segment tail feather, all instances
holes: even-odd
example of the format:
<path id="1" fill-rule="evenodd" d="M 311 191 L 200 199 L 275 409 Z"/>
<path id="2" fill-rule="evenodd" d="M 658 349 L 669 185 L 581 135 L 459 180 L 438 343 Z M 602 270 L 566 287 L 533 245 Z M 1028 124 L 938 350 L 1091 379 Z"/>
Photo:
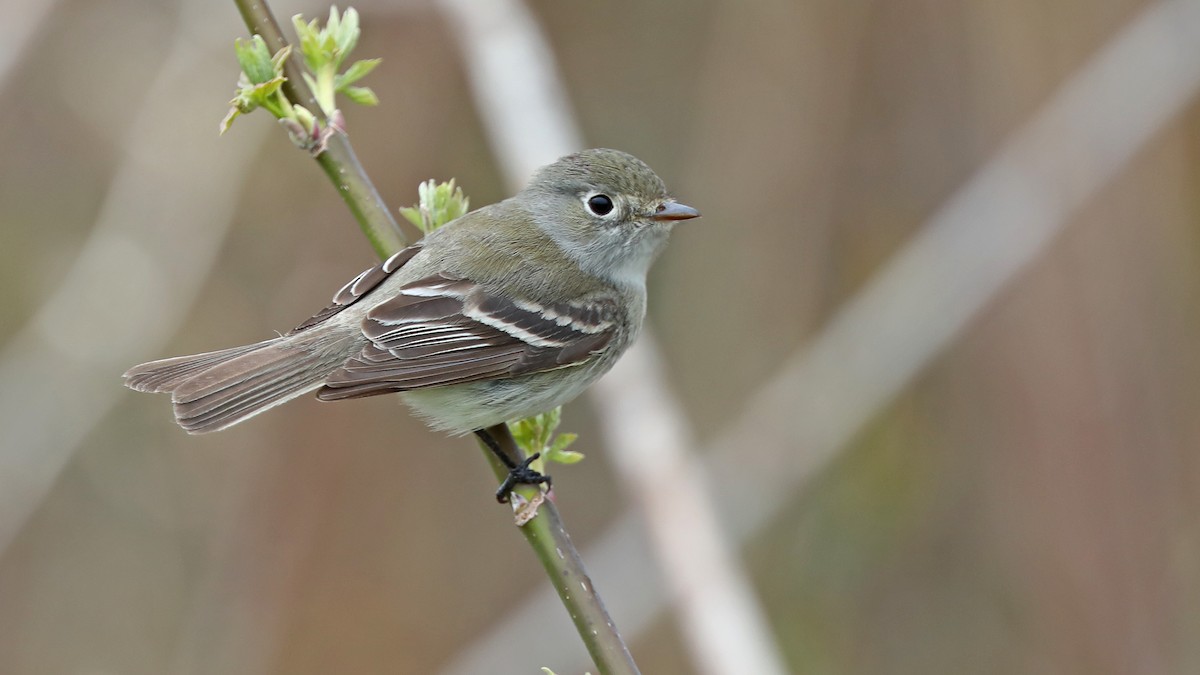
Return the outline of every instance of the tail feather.
<path id="1" fill-rule="evenodd" d="M 163 359 L 138 365 L 128 370 L 124 375 L 126 386 L 138 391 L 149 393 L 170 393 L 186 381 L 212 367 L 272 343 L 274 339 L 261 342 L 207 353 Z"/>
<path id="2" fill-rule="evenodd" d="M 137 390 L 172 394 L 176 420 L 188 433 L 204 433 L 223 429 L 322 386 L 328 374 L 345 360 L 346 354 L 325 344 L 293 336 L 286 336 L 251 345 L 214 352 L 153 362 L 137 366 L 126 373 L 126 384 Z"/>
<path id="3" fill-rule="evenodd" d="M 187 431 L 197 433 L 222 429 L 317 388 L 323 384 L 324 374 L 307 372 L 302 367 L 292 370 L 268 369 L 242 381 L 231 381 L 224 387 L 210 394 L 182 401 L 177 393 L 173 398 L 176 420 Z"/>

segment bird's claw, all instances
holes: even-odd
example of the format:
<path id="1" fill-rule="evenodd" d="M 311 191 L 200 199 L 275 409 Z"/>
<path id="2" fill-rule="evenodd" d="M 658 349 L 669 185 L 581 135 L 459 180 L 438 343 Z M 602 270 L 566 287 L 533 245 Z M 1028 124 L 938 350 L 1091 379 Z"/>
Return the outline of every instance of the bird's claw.
<path id="1" fill-rule="evenodd" d="M 530 464 L 540 457 L 540 453 L 535 453 L 514 466 L 510 467 L 508 474 L 497 490 L 496 495 L 497 502 L 508 503 L 510 495 L 515 487 L 520 484 L 537 485 L 544 483 L 547 487 L 551 487 L 551 477 L 530 468 Z"/>

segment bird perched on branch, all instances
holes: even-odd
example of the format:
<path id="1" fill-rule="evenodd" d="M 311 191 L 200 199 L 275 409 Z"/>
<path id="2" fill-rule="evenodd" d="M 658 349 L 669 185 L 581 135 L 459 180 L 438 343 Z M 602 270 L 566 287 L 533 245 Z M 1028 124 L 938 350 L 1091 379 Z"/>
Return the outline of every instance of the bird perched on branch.
<path id="1" fill-rule="evenodd" d="M 406 404 L 433 428 L 454 434 L 477 433 L 493 425 L 541 413 L 568 402 L 609 369 L 638 335 L 646 309 L 646 272 L 665 245 L 675 223 L 701 215 L 670 197 L 662 181 L 645 163 L 622 151 L 595 149 L 572 154 L 538 170 L 526 188 L 509 199 L 463 215 L 352 279 L 335 294 L 331 305 L 284 335 L 254 344 L 141 364 L 124 373 L 126 385 L 141 392 L 170 393 L 177 423 L 191 434 L 222 430 L 310 391 L 327 401 L 398 392 Z M 541 476 L 503 456 L 486 432 L 480 435 L 508 464 L 517 482 L 537 482 Z"/>

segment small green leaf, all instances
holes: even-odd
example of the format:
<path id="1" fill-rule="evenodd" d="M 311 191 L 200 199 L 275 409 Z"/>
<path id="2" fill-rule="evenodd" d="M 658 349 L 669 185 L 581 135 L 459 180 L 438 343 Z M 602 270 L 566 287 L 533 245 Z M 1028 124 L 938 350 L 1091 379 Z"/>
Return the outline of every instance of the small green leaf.
<path id="1" fill-rule="evenodd" d="M 255 95 L 255 86 L 250 84 L 243 73 L 239 80 L 239 90 L 229 103 L 230 107 L 220 124 L 220 134 L 225 133 L 230 127 L 235 119 L 240 116 L 251 112 L 260 106 L 261 98 Z"/>
<path id="2" fill-rule="evenodd" d="M 252 84 L 246 83 L 241 89 L 238 94 L 237 99 L 244 99 L 252 103 L 254 107 L 261 106 L 270 107 L 271 100 L 280 88 L 284 80 L 282 77 L 277 77 L 258 84 Z M 248 112 L 248 110 L 243 110 L 243 112 Z"/>
<path id="3" fill-rule="evenodd" d="M 455 181 L 452 179 L 444 184 L 431 180 L 418 184 L 419 203 L 413 207 L 400 209 L 401 215 L 427 234 L 466 213 L 469 208 L 469 201 L 463 194 L 461 188 L 455 187 Z"/>
<path id="4" fill-rule="evenodd" d="M 243 113 L 237 106 L 235 102 L 230 108 L 224 118 L 220 121 L 219 132 L 222 135 L 230 128 L 234 120 Z"/>
<path id="5" fill-rule="evenodd" d="M 548 461 L 563 464 L 573 464 L 577 463 L 585 458 L 584 454 L 577 451 L 567 450 L 567 447 L 571 445 L 577 438 L 577 434 L 571 433 L 564 433 L 558 435 L 544 452 L 543 457 Z"/>
<path id="6" fill-rule="evenodd" d="M 336 21 L 337 10 L 335 5 L 331 10 L 330 26 L 333 37 L 336 42 L 336 63 L 339 67 L 341 63 L 356 45 L 361 33 L 359 25 L 359 17 L 357 11 L 352 7 L 347 9 L 340 22 Z"/>
<path id="7" fill-rule="evenodd" d="M 368 88 L 350 86 L 361 79 L 379 63 L 379 59 L 369 59 L 356 62 L 344 73 L 337 73 L 343 63 L 347 61 L 361 34 L 359 16 L 354 7 L 340 13 L 336 5 L 331 7 L 323 27 L 317 19 L 306 22 L 300 14 L 291 17 L 308 72 L 303 75 L 317 102 L 321 113 L 329 120 L 328 128 L 337 131 L 343 131 L 343 125 L 332 119 L 338 115 L 336 93 L 343 93 L 353 102 L 363 105 L 378 105 L 378 97 Z"/>
<path id="8" fill-rule="evenodd" d="M 354 8 L 348 8 L 345 13 L 339 15 L 337 7 L 332 6 L 324 28 L 320 26 L 317 20 L 305 23 L 300 15 L 293 16 L 293 24 L 300 41 L 305 60 L 310 69 L 315 72 L 326 66 L 338 68 L 355 47 L 361 34 L 358 13 Z"/>
<path id="9" fill-rule="evenodd" d="M 382 59 L 377 58 L 373 59 L 365 59 L 357 61 L 344 73 L 337 76 L 335 80 L 336 87 L 339 91 L 363 78 L 377 66 L 378 66 Z"/>
<path id="10" fill-rule="evenodd" d="M 560 433 L 548 450 L 551 452 L 562 452 L 573 443 L 577 440 L 578 436 L 576 433 Z"/>
<path id="11" fill-rule="evenodd" d="M 258 85 L 251 84 L 245 74 L 241 73 L 239 76 L 237 88 L 235 96 L 230 102 L 231 106 L 237 107 L 241 112 L 246 113 L 260 105 L 253 94 Z"/>
<path id="12" fill-rule="evenodd" d="M 353 102 L 360 105 L 369 106 L 373 106 L 378 105 L 379 99 L 370 88 L 363 87 L 352 86 L 344 89 L 342 93 Z"/>
<path id="13" fill-rule="evenodd" d="M 534 423 L 532 418 L 527 418 L 510 423 L 510 430 L 514 437 L 514 440 L 518 446 L 528 451 L 528 449 L 534 445 L 535 435 Z"/>
<path id="14" fill-rule="evenodd" d="M 281 87 L 286 78 L 279 76 L 255 86 L 255 95 L 264 99 L 273 96 Z"/>
<path id="15" fill-rule="evenodd" d="M 256 34 L 247 40 L 235 39 L 235 54 L 241 68 L 252 84 L 260 84 L 273 79 L 276 75 L 271 55 L 262 37 Z"/>
<path id="16" fill-rule="evenodd" d="M 262 106 L 277 118 L 291 117 L 290 105 L 279 90 L 286 79 L 283 74 L 283 65 L 292 50 L 287 45 L 272 57 L 261 35 L 254 35 L 250 40 L 235 40 L 235 53 L 242 71 L 239 76 L 235 98 L 230 102 L 231 108 L 220 124 L 220 133 L 226 132 L 236 118 Z"/>
<path id="17" fill-rule="evenodd" d="M 554 436 L 561 421 L 561 408 L 556 408 L 551 411 L 510 423 L 510 428 L 518 445 L 527 457 L 537 452 L 542 454 L 541 460 L 563 464 L 574 464 L 585 459 L 584 453 L 566 449 L 578 439 L 575 433 L 562 433 Z"/>
<path id="18" fill-rule="evenodd" d="M 301 45 L 301 51 L 306 64 L 314 71 L 319 64 L 321 51 L 318 25 L 316 20 L 306 23 L 301 14 L 296 14 L 292 18 L 294 28 Z"/>
<path id="19" fill-rule="evenodd" d="M 413 207 L 400 207 L 398 210 L 403 217 L 415 226 L 424 231 L 424 223 L 419 208 Z"/>
<path id="20" fill-rule="evenodd" d="M 284 72 L 284 66 L 292 51 L 292 44 L 287 44 L 273 56 L 271 60 L 274 71 L 277 76 L 282 76 Z"/>
<path id="21" fill-rule="evenodd" d="M 566 450 L 559 452 L 548 452 L 543 454 L 543 457 L 546 461 L 560 464 L 569 465 L 575 464 L 585 459 L 585 455 L 581 452 L 570 450 Z"/>

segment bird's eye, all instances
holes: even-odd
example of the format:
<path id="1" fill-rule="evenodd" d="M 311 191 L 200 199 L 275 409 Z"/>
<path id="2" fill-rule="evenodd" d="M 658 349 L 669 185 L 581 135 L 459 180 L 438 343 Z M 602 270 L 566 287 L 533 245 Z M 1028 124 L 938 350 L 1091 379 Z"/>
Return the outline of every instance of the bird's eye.
<path id="1" fill-rule="evenodd" d="M 587 207 L 590 212 L 597 216 L 605 216 L 612 212 L 614 208 L 614 204 L 609 196 L 602 194 L 596 194 L 589 197 L 585 202 Z"/>

